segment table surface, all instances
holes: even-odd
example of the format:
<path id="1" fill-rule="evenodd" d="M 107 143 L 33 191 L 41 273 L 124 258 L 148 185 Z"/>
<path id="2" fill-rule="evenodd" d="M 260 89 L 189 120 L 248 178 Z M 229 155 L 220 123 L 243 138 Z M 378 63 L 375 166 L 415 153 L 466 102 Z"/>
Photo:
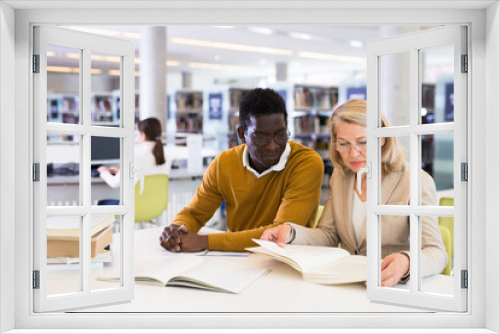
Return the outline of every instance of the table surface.
<path id="1" fill-rule="evenodd" d="M 251 266 L 269 268 L 270 272 L 260 277 L 239 294 L 218 293 L 204 290 L 180 287 L 164 287 L 157 283 L 135 282 L 135 297 L 130 303 L 87 309 L 80 312 L 146 312 L 150 313 L 161 312 L 222 312 L 226 313 L 241 312 L 298 312 L 302 313 L 343 312 L 421 312 L 425 311 L 370 302 L 366 296 L 366 288 L 363 283 L 329 286 L 316 284 L 304 281 L 300 273 L 289 266 L 276 260 L 258 254 L 251 254 L 247 256 L 203 256 L 204 261 L 220 261 L 243 264 Z M 162 228 L 135 230 L 135 260 L 150 256 L 196 256 L 194 255 L 167 255 L 157 243 Z M 437 275 L 423 279 L 425 291 L 452 294 L 453 277 Z M 75 279 L 79 272 L 74 270 L 59 270 L 53 266 L 48 272 L 49 289 Z M 102 289 L 116 287 L 117 283 L 94 280 L 96 276 L 112 270 L 112 266 L 102 269 L 92 270 L 92 289 Z M 118 238 L 115 236 L 112 249 L 118 249 Z M 119 256 L 115 250 L 114 261 L 116 263 Z M 409 289 L 409 286 L 402 285 L 397 288 Z"/>

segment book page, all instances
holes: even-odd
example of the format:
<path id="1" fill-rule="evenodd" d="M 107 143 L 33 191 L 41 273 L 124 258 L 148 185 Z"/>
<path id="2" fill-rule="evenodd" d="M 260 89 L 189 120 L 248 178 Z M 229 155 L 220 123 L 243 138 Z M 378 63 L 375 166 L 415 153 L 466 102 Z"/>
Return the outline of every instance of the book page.
<path id="1" fill-rule="evenodd" d="M 268 271 L 266 268 L 262 268 L 238 265 L 233 263 L 219 261 L 211 259 L 210 261 L 206 261 L 198 266 L 186 271 L 183 275 L 172 278 L 167 285 L 172 285 L 187 286 L 201 288 L 221 292 L 240 293 L 256 279 Z"/>
<path id="2" fill-rule="evenodd" d="M 303 279 L 314 283 L 331 285 L 338 284 L 342 284 L 358 282 L 363 282 L 367 280 L 367 256 L 354 255 L 342 258 L 334 262 L 329 263 L 303 274 Z"/>
<path id="3" fill-rule="evenodd" d="M 163 286 L 166 286 L 168 281 L 174 276 L 183 274 L 186 271 L 204 262 L 200 257 L 184 257 L 164 256 L 162 257 L 157 257 L 139 258 L 135 259 L 134 277 L 136 281 L 152 281 L 161 282 Z M 116 270 L 98 277 L 96 279 L 110 281 L 119 280 L 120 274 Z"/>
<path id="4" fill-rule="evenodd" d="M 277 258 L 281 257 L 293 261 L 301 272 L 307 272 L 315 268 L 317 268 L 327 263 L 333 262 L 343 257 L 351 255 L 346 250 L 336 247 L 313 246 L 309 245 L 286 245 L 282 248 L 275 243 L 256 239 L 251 239 L 255 242 L 270 252 L 275 253 Z"/>

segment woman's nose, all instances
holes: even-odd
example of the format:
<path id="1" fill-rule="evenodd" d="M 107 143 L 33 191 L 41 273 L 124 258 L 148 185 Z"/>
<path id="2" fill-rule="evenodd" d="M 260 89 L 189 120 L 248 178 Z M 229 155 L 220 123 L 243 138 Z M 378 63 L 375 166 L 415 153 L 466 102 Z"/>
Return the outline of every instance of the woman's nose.
<path id="1" fill-rule="evenodd" d="M 355 145 L 351 145 L 350 150 L 350 156 L 355 156 L 353 157 L 360 155 L 360 151 L 358 149 Z"/>

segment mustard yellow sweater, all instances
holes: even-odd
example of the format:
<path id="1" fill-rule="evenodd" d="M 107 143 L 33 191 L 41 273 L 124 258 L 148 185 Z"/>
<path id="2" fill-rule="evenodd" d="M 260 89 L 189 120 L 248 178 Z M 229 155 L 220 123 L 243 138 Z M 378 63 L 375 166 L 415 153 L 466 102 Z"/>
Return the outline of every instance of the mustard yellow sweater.
<path id="1" fill-rule="evenodd" d="M 264 230 L 274 225 L 290 222 L 305 226 L 312 226 L 319 204 L 320 192 L 324 168 L 322 159 L 314 150 L 290 141 L 291 151 L 284 169 L 278 172 L 274 171 L 259 178 L 243 166 L 242 157 L 245 145 L 241 145 L 225 151 L 215 158 L 206 171 L 203 180 L 190 204 L 178 213 L 172 223 L 179 225 L 185 223 L 189 231 L 196 233 L 213 215 L 222 202 L 226 201 L 227 224 L 228 232 L 209 235 L 209 250 L 241 251 L 248 247 L 256 246 L 250 238 L 259 238 Z"/>

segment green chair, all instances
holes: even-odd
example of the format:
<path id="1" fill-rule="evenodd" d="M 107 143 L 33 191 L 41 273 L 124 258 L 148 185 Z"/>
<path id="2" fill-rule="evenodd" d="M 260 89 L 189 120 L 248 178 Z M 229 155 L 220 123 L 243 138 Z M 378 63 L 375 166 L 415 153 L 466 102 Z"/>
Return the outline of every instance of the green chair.
<path id="1" fill-rule="evenodd" d="M 318 210 L 316 214 L 315 220 L 313 226 L 313 228 L 317 226 L 318 223 L 324 209 L 324 206 L 320 205 L 319 204 Z"/>
<path id="2" fill-rule="evenodd" d="M 446 251 L 448 255 L 448 260 L 447 264 L 443 270 L 441 274 L 444 275 L 448 275 L 448 277 L 451 273 L 451 236 L 450 232 L 447 227 L 443 226 L 439 226 L 441 234 Z"/>
<path id="3" fill-rule="evenodd" d="M 453 259 L 454 255 L 454 218 L 452 217 L 439 217 L 438 219 L 438 223 L 440 226 L 444 226 L 449 230 L 451 238 L 451 256 Z M 452 197 L 441 197 L 439 201 L 439 205 L 442 206 L 454 206 L 454 198 Z"/>
<path id="4" fill-rule="evenodd" d="M 155 219 L 159 217 L 168 206 L 168 186 L 169 180 L 168 175 L 162 174 L 156 175 L 146 175 L 144 178 L 144 189 L 142 195 L 139 194 L 140 188 L 140 182 L 135 183 L 135 223 L 146 222 L 155 223 Z"/>

